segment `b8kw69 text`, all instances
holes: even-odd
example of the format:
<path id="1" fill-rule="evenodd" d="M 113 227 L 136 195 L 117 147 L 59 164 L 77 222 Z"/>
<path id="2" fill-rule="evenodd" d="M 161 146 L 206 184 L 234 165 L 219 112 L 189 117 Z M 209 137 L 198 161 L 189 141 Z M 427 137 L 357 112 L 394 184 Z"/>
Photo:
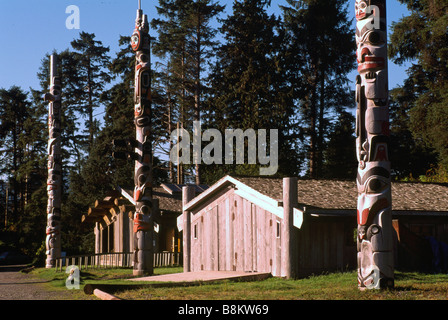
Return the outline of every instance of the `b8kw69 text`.
<path id="1" fill-rule="evenodd" d="M 264 315 L 268 314 L 269 310 L 269 309 L 268 305 L 223 305 L 222 308 L 222 314 L 225 315 Z"/>

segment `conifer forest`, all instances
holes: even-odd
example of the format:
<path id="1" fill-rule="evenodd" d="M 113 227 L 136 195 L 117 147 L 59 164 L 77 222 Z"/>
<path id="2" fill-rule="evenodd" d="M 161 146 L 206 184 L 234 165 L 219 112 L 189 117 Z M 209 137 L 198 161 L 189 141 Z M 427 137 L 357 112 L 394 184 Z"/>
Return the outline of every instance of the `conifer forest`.
<path id="1" fill-rule="evenodd" d="M 278 129 L 278 168 L 275 177 L 297 176 L 314 179 L 356 179 L 357 163 L 355 152 L 355 88 L 352 76 L 357 67 L 354 24 L 347 11 L 354 1 L 338 0 L 287 0 L 276 14 L 270 14 L 268 8 L 277 4 L 275 0 L 237 0 L 226 3 L 228 11 L 218 0 L 154 0 L 158 15 L 149 17 L 151 38 L 151 73 L 154 182 L 212 184 L 225 175 L 258 175 L 258 164 L 174 164 L 169 158 L 173 143 L 171 133 L 179 127 L 191 132 L 195 121 L 200 121 L 202 130 L 212 128 L 224 133 L 227 128 L 254 129 Z M 80 225 L 81 217 L 94 202 L 115 186 L 134 189 L 134 163 L 114 156 L 114 140 L 135 139 L 133 88 L 135 55 L 131 47 L 132 20 L 130 20 L 130 34 L 115 36 L 120 50 L 113 53 L 94 32 L 82 31 L 64 51 L 49 47 L 37 75 L 41 86 L 33 88 L 14 86 L 0 90 L 0 233 L 28 256 L 42 260 L 45 253 L 45 237 L 47 194 L 48 103 L 42 98 L 49 89 L 49 59 L 52 54 L 59 56 L 62 86 L 61 131 L 62 161 L 62 238 L 64 251 L 71 255 L 93 252 L 94 241 L 91 226 Z M 397 0 L 408 8 L 410 14 L 389 25 L 388 59 L 399 65 L 410 63 L 403 85 L 390 88 L 390 156 L 393 180 L 447 183 L 448 176 L 448 0 Z"/>

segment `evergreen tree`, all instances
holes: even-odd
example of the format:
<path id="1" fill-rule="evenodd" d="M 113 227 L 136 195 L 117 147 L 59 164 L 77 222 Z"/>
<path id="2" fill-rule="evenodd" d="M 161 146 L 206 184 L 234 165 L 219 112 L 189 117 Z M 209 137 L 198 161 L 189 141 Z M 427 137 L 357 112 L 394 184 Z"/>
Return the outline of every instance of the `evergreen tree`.
<path id="1" fill-rule="evenodd" d="M 37 250 L 44 238 L 46 215 L 46 179 L 47 175 L 46 168 L 46 110 L 41 107 L 30 102 L 28 98 L 28 93 L 15 86 L 8 90 L 0 89 L 0 141 L 3 148 L 0 164 L 0 170 L 3 183 L 3 192 L 8 186 L 8 197 L 13 202 L 7 206 L 12 208 L 12 212 L 3 206 L 3 212 L 7 211 L 7 227 L 17 233 L 17 246 L 27 254 L 32 254 Z M 7 198 L 4 193 L 2 199 Z M 41 229 L 35 227 L 43 225 Z"/>
<path id="2" fill-rule="evenodd" d="M 206 68 L 206 64 L 213 55 L 213 49 L 216 44 L 214 38 L 216 31 L 210 25 L 210 21 L 225 9 L 224 7 L 207 0 L 191 0 L 187 1 L 171 0 L 161 0 L 157 8 L 158 12 L 166 20 L 158 19 L 153 19 L 152 26 L 158 30 L 159 38 L 154 47 L 154 51 L 158 56 L 167 58 L 166 67 L 160 82 L 164 86 L 165 105 L 168 121 L 168 127 L 172 128 L 175 121 L 180 122 L 180 126 L 184 128 L 192 128 L 191 121 L 201 121 L 201 108 L 205 86 L 203 74 Z M 199 185 L 201 173 L 200 164 L 195 164 L 195 182 Z"/>
<path id="3" fill-rule="evenodd" d="M 355 117 L 350 113 L 344 111 L 340 113 L 338 118 L 332 129 L 329 133 L 329 140 L 326 147 L 323 151 L 323 156 L 322 177 L 333 179 L 349 179 L 353 180 L 356 178 L 357 170 L 357 160 L 355 151 L 356 139 L 354 134 L 355 130 L 354 126 L 355 122 Z"/>
<path id="4" fill-rule="evenodd" d="M 287 52 L 289 81 L 293 89 L 293 95 L 303 127 L 303 133 L 307 140 L 306 145 L 308 152 L 308 175 L 314 179 L 322 175 L 323 154 L 328 136 L 331 119 L 335 117 L 346 108 L 353 106 L 353 94 L 348 86 L 347 74 L 355 67 L 354 53 L 356 49 L 351 23 L 348 19 L 347 4 L 344 0 L 287 0 L 289 6 L 283 6 L 285 28 L 288 35 Z"/>
<path id="5" fill-rule="evenodd" d="M 220 29 L 225 41 L 217 50 L 216 62 L 212 67 L 210 75 L 210 93 L 205 114 L 207 127 L 216 128 L 224 135 L 225 129 L 278 129 L 279 135 L 278 149 L 280 157 L 279 161 L 280 175 L 287 174 L 297 174 L 299 165 L 292 135 L 296 133 L 295 127 L 290 124 L 294 116 L 292 103 L 289 98 L 290 85 L 288 86 L 284 77 L 286 70 L 281 46 L 284 35 L 280 27 L 280 20 L 273 15 L 269 16 L 266 11 L 269 1 L 234 1 L 233 14 L 221 21 L 222 25 Z M 247 166 L 227 165 L 227 174 L 258 174 L 257 166 Z M 212 176 L 218 168 L 209 165 L 205 168 Z"/>
<path id="6" fill-rule="evenodd" d="M 390 118 L 390 155 L 392 166 L 392 176 L 396 179 L 413 179 L 426 174 L 426 170 L 430 168 L 432 164 L 437 163 L 437 156 L 434 150 L 426 144 L 420 139 L 414 137 L 411 130 L 410 123 L 410 110 L 415 99 L 412 98 L 414 85 L 412 80 L 406 79 L 403 86 L 395 88 L 390 91 L 389 116 Z"/>
<path id="7" fill-rule="evenodd" d="M 77 81 L 75 90 L 76 94 L 76 107 L 78 112 L 83 116 L 89 117 L 86 123 L 88 135 L 87 142 L 87 153 L 92 146 L 95 134 L 98 132 L 99 127 L 98 122 L 94 120 L 93 114 L 94 110 L 100 106 L 102 93 L 105 89 L 107 84 L 111 82 L 111 77 L 108 72 L 108 67 L 110 63 L 110 57 L 108 56 L 109 48 L 103 46 L 101 41 L 95 40 L 95 34 L 92 33 L 80 32 L 80 38 L 72 41 L 71 45 L 74 51 L 74 55 L 76 62 Z"/>
<path id="8" fill-rule="evenodd" d="M 25 122 L 29 116 L 30 106 L 27 95 L 21 88 L 14 86 L 8 90 L 4 89 L 0 89 L 0 119 L 1 123 L 0 130 L 0 142 L 2 146 L 2 156 L 0 160 L 0 173 L 9 183 L 9 193 L 12 198 L 13 212 L 11 222 L 17 222 L 24 208 L 27 199 L 26 188 L 26 179 L 27 175 L 22 168 L 20 172 L 21 166 L 25 164 L 25 158 L 27 151 L 27 147 L 24 142 Z"/>
<path id="9" fill-rule="evenodd" d="M 434 149 L 437 153 L 439 161 L 444 167 L 448 167 L 448 67 L 448 36 L 447 32 L 448 24 L 447 12 L 448 0 L 432 1 L 422 1 L 400 0 L 400 2 L 407 5 L 411 15 L 402 18 L 399 22 L 392 25 L 392 34 L 390 38 L 389 55 L 395 63 L 402 64 L 407 61 L 412 61 L 413 65 L 407 70 L 408 78 L 402 88 L 396 92 L 398 101 L 409 109 L 410 130 L 417 143 L 423 142 L 425 147 Z"/>

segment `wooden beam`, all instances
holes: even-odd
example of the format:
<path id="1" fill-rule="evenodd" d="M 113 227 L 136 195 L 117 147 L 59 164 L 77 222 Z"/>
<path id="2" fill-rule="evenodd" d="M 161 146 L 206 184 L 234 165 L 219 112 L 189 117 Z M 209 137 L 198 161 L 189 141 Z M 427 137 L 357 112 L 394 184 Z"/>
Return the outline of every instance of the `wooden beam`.
<path id="1" fill-rule="evenodd" d="M 96 200 L 95 203 L 95 208 L 105 209 L 109 209 L 115 206 L 114 201 L 112 200 Z"/>
<path id="2" fill-rule="evenodd" d="M 120 207 L 119 205 L 120 212 L 126 214 L 130 213 L 131 212 L 133 214 L 135 210 L 135 206 L 131 205 L 121 205 Z"/>
<path id="3" fill-rule="evenodd" d="M 295 277 L 297 260 L 296 235 L 293 224 L 294 217 L 293 216 L 293 208 L 297 207 L 298 203 L 298 197 L 297 178 L 283 178 L 283 218 L 281 228 L 281 276 L 283 277 L 290 278 Z"/>
<path id="4" fill-rule="evenodd" d="M 108 197 L 117 198 L 121 196 L 121 192 L 118 190 L 111 190 L 106 192 L 106 197 Z"/>
<path id="5" fill-rule="evenodd" d="M 107 210 L 103 209 L 95 208 L 90 207 L 88 210 L 88 216 L 101 216 L 107 213 Z"/>
<path id="6" fill-rule="evenodd" d="M 86 214 L 84 214 L 81 218 L 81 222 L 98 222 L 102 219 L 101 218 L 100 216 L 89 216 Z"/>
<path id="7" fill-rule="evenodd" d="M 108 225 L 112 224 L 115 220 L 113 219 L 112 214 L 108 211 L 107 210 L 105 214 L 104 214 L 102 218 L 103 218 L 103 219 L 106 223 Z"/>
<path id="8" fill-rule="evenodd" d="M 191 212 L 188 210 L 184 210 L 183 215 L 184 219 L 183 220 L 184 225 L 183 226 L 183 264 L 184 272 L 191 272 Z M 195 196 L 195 188 L 192 186 L 184 186 L 182 189 L 182 203 L 184 208 L 188 202 L 192 200 Z"/>
<path id="9" fill-rule="evenodd" d="M 114 205 L 119 207 L 123 205 L 129 205 L 130 203 L 128 199 L 124 198 L 115 198 L 114 201 Z"/>
<path id="10" fill-rule="evenodd" d="M 103 300 L 123 300 L 113 295 L 98 289 L 94 289 L 93 294 L 99 298 Z"/>

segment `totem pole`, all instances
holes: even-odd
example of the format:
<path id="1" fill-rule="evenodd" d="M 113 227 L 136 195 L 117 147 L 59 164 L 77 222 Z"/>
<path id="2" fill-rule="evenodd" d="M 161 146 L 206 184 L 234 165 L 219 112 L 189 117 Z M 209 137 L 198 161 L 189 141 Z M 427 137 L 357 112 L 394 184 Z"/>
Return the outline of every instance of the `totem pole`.
<path id="1" fill-rule="evenodd" d="M 62 171 L 61 156 L 61 141 L 60 137 L 61 131 L 61 78 L 57 75 L 58 61 L 57 56 L 51 54 L 50 61 L 50 92 L 45 94 L 44 100 L 49 102 L 48 126 L 49 130 L 48 153 L 48 168 L 47 191 L 48 196 L 47 211 L 46 244 L 46 268 L 50 268 L 55 266 L 55 259 L 60 257 L 61 253 L 61 237 L 60 230 L 61 208 Z"/>
<path id="2" fill-rule="evenodd" d="M 391 199 L 390 165 L 388 148 L 389 144 L 388 87 L 386 14 L 386 0 L 356 0 L 355 11 L 357 23 L 356 28 L 357 58 L 359 74 L 356 79 L 356 100 L 357 104 L 356 125 L 356 151 L 359 164 L 357 178 L 358 198 L 357 213 L 358 231 L 357 235 L 358 285 L 359 289 L 379 289 L 394 286 L 393 246 L 391 208 L 392 204 Z"/>
<path id="3" fill-rule="evenodd" d="M 131 37 L 131 45 L 136 54 L 135 68 L 134 115 L 134 120 L 136 128 L 135 154 L 134 189 L 134 199 L 136 203 L 134 217 L 134 275 L 149 275 L 153 273 L 153 211 L 154 211 L 152 197 L 152 140 L 151 123 L 152 119 L 151 108 L 151 92 L 150 88 L 151 82 L 150 59 L 150 40 L 148 19 L 141 9 L 141 1 L 138 8 L 135 29 Z"/>

